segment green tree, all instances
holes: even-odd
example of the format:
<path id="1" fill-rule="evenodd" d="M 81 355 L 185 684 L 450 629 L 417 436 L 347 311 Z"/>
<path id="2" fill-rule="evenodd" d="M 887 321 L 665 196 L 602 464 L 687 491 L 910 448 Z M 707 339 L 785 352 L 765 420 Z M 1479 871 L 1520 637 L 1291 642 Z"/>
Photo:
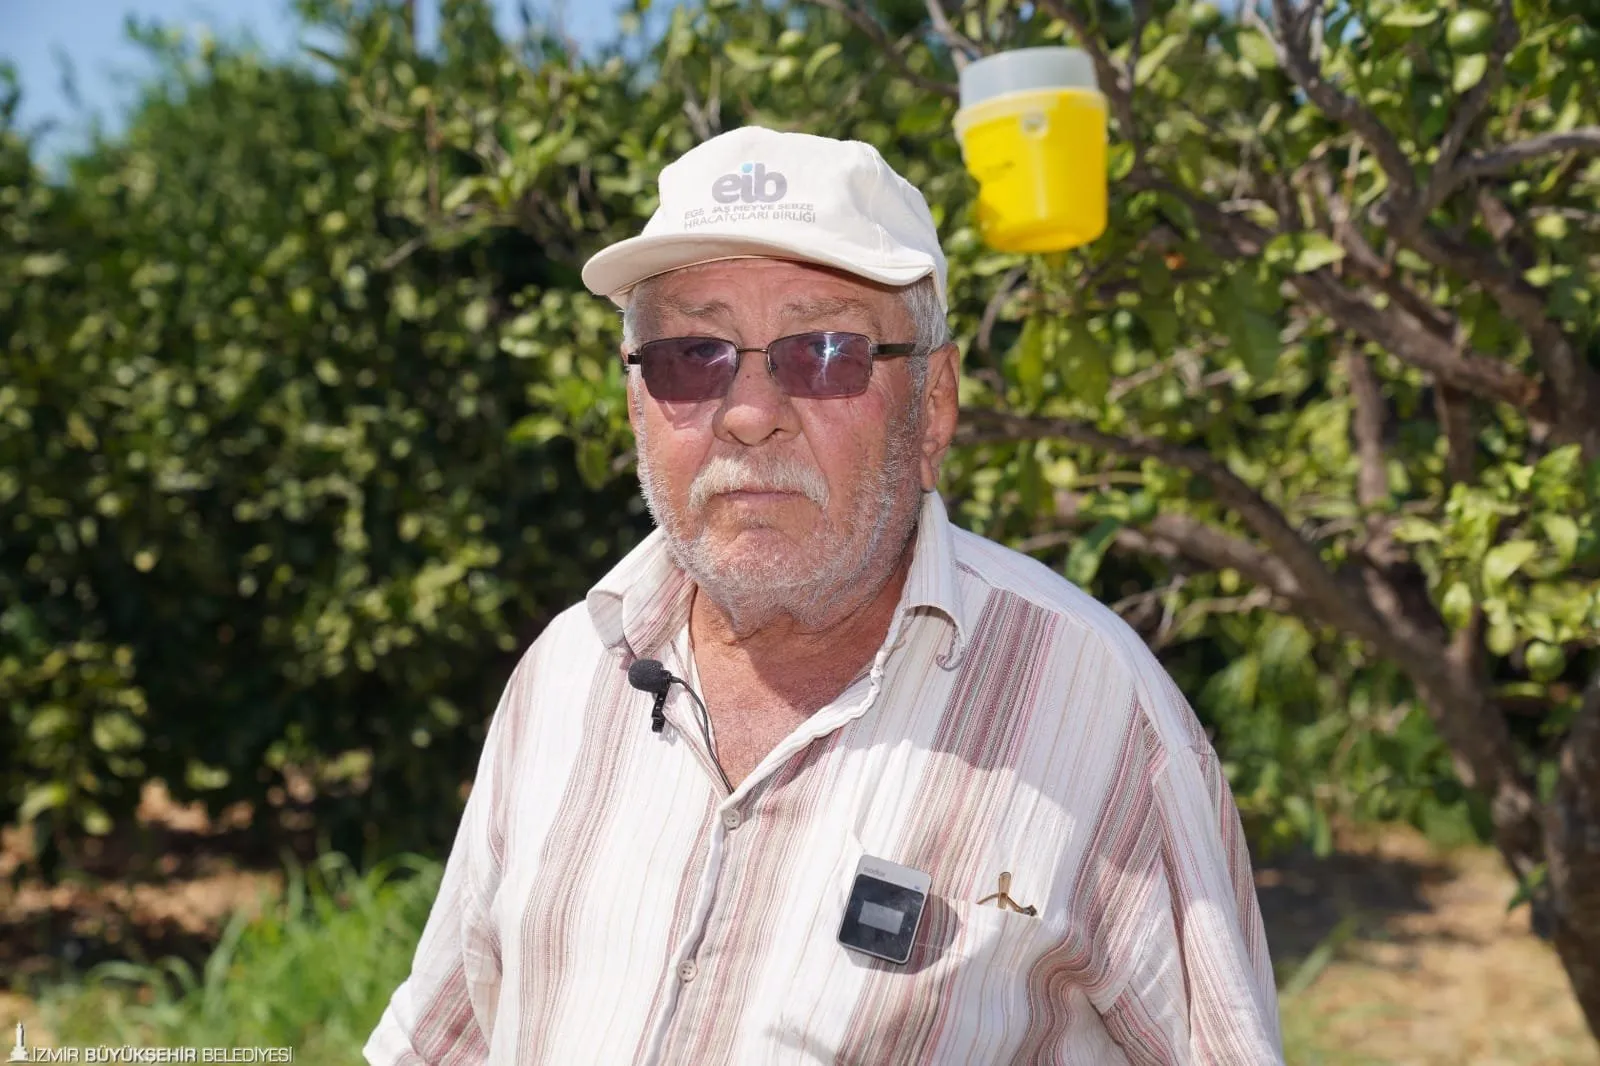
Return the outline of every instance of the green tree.
<path id="1" fill-rule="evenodd" d="M 183 800 L 256 802 L 259 827 L 270 828 L 268 797 L 312 776 L 321 827 L 345 850 L 437 845 L 449 839 L 486 716 L 515 656 L 554 612 L 577 598 L 599 568 L 649 527 L 636 495 L 612 480 L 604 433 L 577 445 L 521 423 L 547 393 L 570 394 L 610 375 L 611 387 L 586 415 L 603 427 L 619 371 L 573 360 L 574 350 L 601 347 L 613 314 L 574 292 L 570 257 L 520 229 L 460 209 L 476 186 L 427 122 L 399 128 L 371 120 L 367 103 L 299 64 L 269 63 L 252 52 L 146 33 L 166 72 L 131 113 L 126 133 L 95 143 L 57 184 L 39 174 L 8 107 L 0 141 L 0 733 L 0 815 L 18 814 L 52 844 L 108 831 L 132 813 L 143 781 L 159 777 Z M 385 12 L 370 13 L 367 40 L 386 39 L 391 73 L 420 102 L 428 78 L 458 78 L 475 92 L 492 93 L 508 58 L 486 21 L 453 23 L 473 52 L 420 57 Z M 527 186 L 558 198 L 566 185 L 554 175 Z"/>

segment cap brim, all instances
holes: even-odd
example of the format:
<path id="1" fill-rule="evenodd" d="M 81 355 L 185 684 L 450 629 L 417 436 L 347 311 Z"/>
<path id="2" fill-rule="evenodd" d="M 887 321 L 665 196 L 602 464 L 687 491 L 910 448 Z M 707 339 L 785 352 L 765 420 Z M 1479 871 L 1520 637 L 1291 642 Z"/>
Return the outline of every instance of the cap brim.
<path id="1" fill-rule="evenodd" d="M 628 238 L 601 250 L 587 261 L 582 271 L 583 282 L 591 291 L 608 297 L 625 308 L 629 292 L 638 283 L 669 271 L 720 260 L 754 257 L 777 258 L 822 265 L 891 286 L 904 286 L 936 273 L 933 264 L 913 264 L 897 266 L 864 266 L 801 244 L 714 234 L 660 234 Z"/>

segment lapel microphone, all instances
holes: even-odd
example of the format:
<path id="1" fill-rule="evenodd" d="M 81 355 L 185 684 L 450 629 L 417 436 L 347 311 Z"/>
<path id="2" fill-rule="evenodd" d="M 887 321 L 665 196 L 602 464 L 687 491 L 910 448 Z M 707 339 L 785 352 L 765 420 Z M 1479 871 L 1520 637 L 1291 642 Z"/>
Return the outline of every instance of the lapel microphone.
<path id="1" fill-rule="evenodd" d="M 663 707 L 670 687 L 677 680 L 657 659 L 637 659 L 628 668 L 628 683 L 636 689 L 654 695 L 651 713 L 651 727 L 653 732 L 659 733 L 663 731 L 665 723 Z"/>
<path id="2" fill-rule="evenodd" d="M 686 681 L 670 673 L 658 659 L 636 659 L 628 667 L 628 681 L 631 687 L 654 696 L 651 712 L 651 730 L 660 734 L 665 727 L 664 704 L 672 684 L 680 684 L 695 702 L 698 722 L 705 740 L 707 750 L 725 787 L 731 793 L 733 789 L 717 759 L 710 728 L 709 714 L 703 700 Z"/>

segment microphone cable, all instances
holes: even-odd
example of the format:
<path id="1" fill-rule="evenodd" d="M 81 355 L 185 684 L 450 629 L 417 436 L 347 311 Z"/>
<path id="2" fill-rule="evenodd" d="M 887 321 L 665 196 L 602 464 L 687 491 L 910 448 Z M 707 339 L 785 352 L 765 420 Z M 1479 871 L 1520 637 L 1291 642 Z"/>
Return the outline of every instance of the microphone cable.
<path id="1" fill-rule="evenodd" d="M 733 788 L 720 763 L 712 735 L 709 711 L 701 697 L 687 681 L 670 673 L 658 659 L 637 659 L 628 667 L 628 683 L 636 689 L 652 695 L 651 724 L 652 731 L 658 733 L 663 731 L 665 724 L 663 707 L 671 685 L 675 683 L 683 687 L 694 701 L 696 722 L 700 729 L 711 761 L 725 788 L 731 795 Z"/>

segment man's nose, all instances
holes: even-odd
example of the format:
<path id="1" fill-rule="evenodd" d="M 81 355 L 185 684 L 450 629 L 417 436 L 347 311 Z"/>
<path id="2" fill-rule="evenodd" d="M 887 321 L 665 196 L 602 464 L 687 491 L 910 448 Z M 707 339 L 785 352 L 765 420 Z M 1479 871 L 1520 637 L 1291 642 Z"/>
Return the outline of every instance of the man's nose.
<path id="1" fill-rule="evenodd" d="M 785 427 L 793 413 L 789 400 L 778 387 L 769 371 L 766 352 L 748 351 L 741 353 L 737 372 L 717 416 L 720 431 L 746 445 L 760 444 Z"/>

